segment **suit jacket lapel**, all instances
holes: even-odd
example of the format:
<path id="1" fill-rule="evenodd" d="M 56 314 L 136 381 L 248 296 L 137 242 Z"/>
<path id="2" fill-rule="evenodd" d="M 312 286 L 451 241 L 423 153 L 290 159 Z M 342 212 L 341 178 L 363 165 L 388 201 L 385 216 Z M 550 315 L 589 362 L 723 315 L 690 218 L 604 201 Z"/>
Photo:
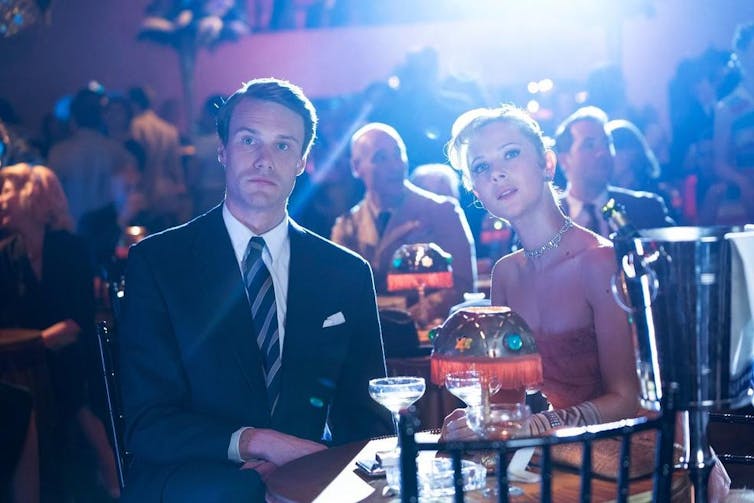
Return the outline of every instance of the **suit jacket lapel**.
<path id="1" fill-rule="evenodd" d="M 203 226 L 198 230 L 194 247 L 194 258 L 200 266 L 196 269 L 202 271 L 198 276 L 196 285 L 202 300 L 196 308 L 208 311 L 203 318 L 209 320 L 206 330 L 209 336 L 216 336 L 219 343 L 227 346 L 224 350 L 240 367 L 241 372 L 255 394 L 266 397 L 266 389 L 262 372 L 261 354 L 252 334 L 253 330 L 250 309 L 232 245 L 222 218 L 222 206 L 218 206 L 208 214 Z"/>
<path id="2" fill-rule="evenodd" d="M 289 280 L 282 362 L 281 391 L 280 400 L 275 413 L 285 409 L 283 402 L 291 399 L 297 388 L 297 380 L 308 377 L 300 375 L 302 370 L 291 364 L 291 355 L 302 355 L 311 353 L 312 344 L 316 344 L 318 323 L 322 323 L 319 297 L 321 293 L 318 287 L 327 277 L 327 272 L 323 271 L 321 263 L 317 263 L 307 247 L 307 241 L 311 239 L 306 234 L 304 230 L 291 220 L 289 225 L 290 251 Z M 279 421 L 290 420 L 280 416 Z"/>

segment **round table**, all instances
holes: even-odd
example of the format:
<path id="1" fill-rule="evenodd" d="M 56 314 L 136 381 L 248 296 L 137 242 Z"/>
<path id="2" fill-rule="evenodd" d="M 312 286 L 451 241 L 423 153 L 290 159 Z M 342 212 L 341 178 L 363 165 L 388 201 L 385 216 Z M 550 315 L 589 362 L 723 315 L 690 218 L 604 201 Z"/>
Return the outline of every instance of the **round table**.
<path id="1" fill-rule="evenodd" d="M 293 461 L 281 467 L 271 474 L 267 481 L 267 500 L 274 503 L 327 502 L 351 503 L 364 502 L 396 503 L 401 500 L 396 496 L 392 498 L 382 496 L 386 484 L 384 478 L 370 479 L 358 473 L 355 463 L 357 459 L 373 459 L 376 452 L 393 448 L 397 439 L 393 437 L 352 443 L 318 452 Z M 577 472 L 554 468 L 552 482 L 553 502 L 566 503 L 579 502 L 580 478 Z M 615 481 L 593 478 L 592 483 L 592 502 L 614 501 L 616 497 Z M 673 501 L 689 501 L 689 482 L 685 473 L 677 472 L 673 482 Z M 540 484 L 515 483 L 524 490 L 524 495 L 510 498 L 512 502 L 540 502 Z M 652 481 L 651 477 L 631 481 L 630 492 L 634 496 L 647 493 L 646 502 L 651 497 Z M 465 494 L 465 501 L 471 502 L 492 501 L 497 500 L 489 492 L 473 491 Z M 494 477 L 488 477 L 488 487 L 492 487 L 495 481 Z M 419 438 L 421 442 L 429 439 Z"/>

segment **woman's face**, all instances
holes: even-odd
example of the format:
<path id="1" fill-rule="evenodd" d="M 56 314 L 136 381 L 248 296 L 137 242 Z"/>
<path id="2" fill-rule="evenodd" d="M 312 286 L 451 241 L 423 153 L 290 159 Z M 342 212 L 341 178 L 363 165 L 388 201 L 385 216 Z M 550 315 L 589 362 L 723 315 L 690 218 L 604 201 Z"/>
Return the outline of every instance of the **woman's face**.
<path id="1" fill-rule="evenodd" d="M 21 197 L 19 191 L 10 179 L 5 179 L 0 190 L 0 227 L 10 229 L 16 229 L 20 222 L 24 213 L 21 202 Z"/>
<path id="2" fill-rule="evenodd" d="M 636 148 L 624 148 L 622 149 L 616 149 L 614 160 L 614 167 L 610 182 L 613 185 L 620 187 L 632 189 L 640 189 L 639 184 L 637 169 L 641 169 L 638 161 L 641 154 Z"/>
<path id="3" fill-rule="evenodd" d="M 552 197 L 545 179 L 551 178 L 554 167 L 553 159 L 545 160 L 530 139 L 525 136 L 514 123 L 498 120 L 480 127 L 470 137 L 467 154 L 468 166 L 474 192 L 490 213 L 504 219 L 513 220 L 527 210 L 542 201 L 544 196 Z"/>

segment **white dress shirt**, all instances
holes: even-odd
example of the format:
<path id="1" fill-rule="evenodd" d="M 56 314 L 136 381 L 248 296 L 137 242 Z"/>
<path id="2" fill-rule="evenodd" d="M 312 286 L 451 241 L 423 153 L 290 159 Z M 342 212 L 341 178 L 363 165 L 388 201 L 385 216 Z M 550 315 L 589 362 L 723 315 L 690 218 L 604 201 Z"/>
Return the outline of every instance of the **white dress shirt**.
<path id="1" fill-rule="evenodd" d="M 282 221 L 270 230 L 259 236 L 265 239 L 266 246 L 262 254 L 262 258 L 271 275 L 274 289 L 277 313 L 280 349 L 282 354 L 284 340 L 288 287 L 290 256 L 289 219 L 287 213 Z M 243 281 L 243 259 L 250 239 L 256 235 L 235 217 L 231 213 L 223 203 L 222 213 L 224 222 L 230 238 L 237 261 L 241 278 Z M 239 446 L 240 435 L 249 427 L 243 427 L 233 433 L 229 444 L 228 453 L 229 460 L 239 462 L 245 461 L 240 457 Z M 254 337 L 249 332 L 248 337 Z"/>
<path id="2" fill-rule="evenodd" d="M 606 189 L 591 201 L 582 201 L 573 197 L 569 191 L 566 195 L 568 205 L 569 215 L 575 223 L 585 227 L 589 226 L 590 217 L 584 209 L 585 203 L 591 203 L 595 206 L 598 225 L 602 236 L 608 236 L 610 232 L 608 224 L 601 216 L 601 210 L 608 200 L 608 193 Z"/>

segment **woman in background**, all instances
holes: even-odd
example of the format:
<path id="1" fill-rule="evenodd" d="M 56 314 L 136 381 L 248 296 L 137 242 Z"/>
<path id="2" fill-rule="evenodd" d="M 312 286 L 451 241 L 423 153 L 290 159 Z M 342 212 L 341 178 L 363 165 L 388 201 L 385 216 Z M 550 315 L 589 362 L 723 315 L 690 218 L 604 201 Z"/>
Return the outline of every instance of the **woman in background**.
<path id="1" fill-rule="evenodd" d="M 63 425 L 76 424 L 96 454 L 100 477 L 110 495 L 117 498 L 119 492 L 113 454 L 102 421 L 93 413 L 89 404 L 87 376 L 93 369 L 94 292 L 92 275 L 87 248 L 83 241 L 71 233 L 73 224 L 61 185 L 54 173 L 46 167 L 18 164 L 0 169 L 0 227 L 6 236 L 0 244 L 0 327 L 39 329 L 47 348 L 48 364 L 58 413 Z M 42 451 L 43 465 L 45 456 L 50 454 Z"/>
<path id="2" fill-rule="evenodd" d="M 678 221 L 682 210 L 682 201 L 679 191 L 674 187 L 660 180 L 662 169 L 646 138 L 636 125 L 626 120 L 619 119 L 610 121 L 606 125 L 606 131 L 612 138 L 615 149 L 614 168 L 610 181 L 611 185 L 632 190 L 653 192 L 661 195 L 669 209 L 674 220 Z"/>

